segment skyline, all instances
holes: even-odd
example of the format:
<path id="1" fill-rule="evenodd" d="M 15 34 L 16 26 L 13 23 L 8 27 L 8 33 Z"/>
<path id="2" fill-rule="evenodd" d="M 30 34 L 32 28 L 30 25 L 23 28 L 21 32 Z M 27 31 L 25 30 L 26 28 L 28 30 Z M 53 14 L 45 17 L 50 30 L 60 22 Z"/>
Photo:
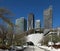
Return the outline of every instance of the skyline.
<path id="1" fill-rule="evenodd" d="M 31 13 L 33 13 L 35 15 L 35 19 L 40 19 L 41 20 L 42 28 L 44 23 L 43 22 L 43 11 L 51 5 L 52 5 L 53 11 L 53 27 L 59 27 L 60 25 L 59 20 L 60 22 L 59 18 L 60 20 L 59 16 L 60 17 L 59 13 L 60 13 L 59 11 L 60 7 L 59 8 L 60 2 L 59 4 L 60 1 L 58 0 L 0 0 L 0 9 L 2 7 L 8 9 L 9 10 L 14 14 L 16 15 L 14 16 L 13 17 L 13 21 L 15 24 L 15 21 L 17 18 L 24 17 L 27 19 L 28 18 L 28 14 Z"/>

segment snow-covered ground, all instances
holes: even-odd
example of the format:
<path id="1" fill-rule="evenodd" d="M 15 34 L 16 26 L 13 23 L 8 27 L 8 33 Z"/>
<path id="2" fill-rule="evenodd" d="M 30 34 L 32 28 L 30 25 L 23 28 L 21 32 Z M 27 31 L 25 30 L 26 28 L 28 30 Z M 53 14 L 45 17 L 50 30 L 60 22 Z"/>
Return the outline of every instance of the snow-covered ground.
<path id="1" fill-rule="evenodd" d="M 49 51 L 60 51 L 60 47 L 59 49 L 56 49 L 52 47 L 53 48 L 45 46 L 40 46 L 42 45 L 38 43 L 43 39 L 44 35 L 43 33 L 39 34 L 41 33 L 36 33 L 34 34 L 28 35 L 27 38 L 27 42 L 31 41 L 31 42 L 35 43 L 33 44 L 35 45 L 39 48 L 45 49 Z M 49 42 L 49 44 L 50 44 L 50 43 Z M 57 43 L 56 42 L 56 44 L 57 44 Z"/>
<path id="2" fill-rule="evenodd" d="M 60 51 L 60 47 L 59 49 L 56 49 L 52 47 L 42 46 L 37 46 L 40 48 L 45 49 L 49 51 Z"/>

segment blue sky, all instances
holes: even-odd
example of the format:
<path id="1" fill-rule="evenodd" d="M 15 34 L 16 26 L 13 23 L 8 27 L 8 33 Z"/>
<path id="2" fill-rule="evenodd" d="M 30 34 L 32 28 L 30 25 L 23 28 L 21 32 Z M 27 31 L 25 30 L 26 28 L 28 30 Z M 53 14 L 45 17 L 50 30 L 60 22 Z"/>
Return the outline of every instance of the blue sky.
<path id="1" fill-rule="evenodd" d="M 29 13 L 32 13 L 30 12 L 34 13 L 35 17 L 35 19 L 40 19 L 41 21 L 42 27 L 43 25 L 43 13 L 44 9 L 48 8 L 50 4 L 51 6 L 52 4 L 53 10 L 53 27 L 59 27 L 60 25 L 59 21 L 60 23 L 60 0 L 0 0 L 0 9 L 2 7 L 7 9 L 11 11 L 15 16 L 14 15 L 12 19 L 14 23 L 16 19 L 16 18 L 25 17 L 27 19 Z"/>

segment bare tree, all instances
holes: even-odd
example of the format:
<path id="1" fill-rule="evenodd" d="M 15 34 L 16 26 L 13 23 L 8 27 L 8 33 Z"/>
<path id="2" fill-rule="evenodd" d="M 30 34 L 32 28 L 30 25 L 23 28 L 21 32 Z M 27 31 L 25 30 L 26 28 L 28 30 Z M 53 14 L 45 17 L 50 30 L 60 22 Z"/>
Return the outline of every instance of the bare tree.
<path id="1" fill-rule="evenodd" d="M 11 12 L 4 8 L 0 8 L 0 18 L 5 22 L 12 26 L 15 25 L 10 21 L 11 20 L 7 18 L 8 14 L 10 16 L 13 14 Z"/>
<path id="2" fill-rule="evenodd" d="M 12 33 L 14 30 L 14 26 L 15 26 L 11 21 L 9 18 L 11 15 L 12 17 L 12 13 L 6 9 L 4 8 L 0 8 L 0 18 L 9 25 L 10 25 L 13 30 L 12 29 L 9 33 L 8 29 L 6 29 L 5 25 L 3 26 L 2 24 L 0 27 L 2 31 L 3 32 L 0 32 L 1 33 L 0 38 L 1 36 L 3 45 L 5 44 L 6 38 L 8 35 L 8 33 L 11 37 L 10 36 L 11 40 L 13 37 L 13 33 Z M 6 37 L 6 35 L 7 35 L 7 36 Z"/>

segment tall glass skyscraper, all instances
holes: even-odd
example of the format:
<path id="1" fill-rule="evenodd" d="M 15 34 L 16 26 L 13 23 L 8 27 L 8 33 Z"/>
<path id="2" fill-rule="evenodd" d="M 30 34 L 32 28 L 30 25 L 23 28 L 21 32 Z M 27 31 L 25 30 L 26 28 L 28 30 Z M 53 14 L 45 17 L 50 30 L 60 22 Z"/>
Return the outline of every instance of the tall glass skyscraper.
<path id="1" fill-rule="evenodd" d="M 52 7 L 51 5 L 48 9 L 44 10 L 43 15 L 44 13 L 44 28 L 47 29 L 51 29 L 52 27 Z"/>
<path id="2" fill-rule="evenodd" d="M 22 18 L 16 19 L 16 27 L 17 25 L 16 29 L 16 33 L 20 34 L 21 33 L 22 33 L 27 30 L 27 22 L 25 18 L 24 17 L 20 17 Z"/>
<path id="3" fill-rule="evenodd" d="M 34 15 L 35 14 L 31 13 L 28 15 L 28 19 L 27 24 L 28 22 L 27 26 L 28 28 L 26 29 L 30 30 L 34 28 Z"/>

